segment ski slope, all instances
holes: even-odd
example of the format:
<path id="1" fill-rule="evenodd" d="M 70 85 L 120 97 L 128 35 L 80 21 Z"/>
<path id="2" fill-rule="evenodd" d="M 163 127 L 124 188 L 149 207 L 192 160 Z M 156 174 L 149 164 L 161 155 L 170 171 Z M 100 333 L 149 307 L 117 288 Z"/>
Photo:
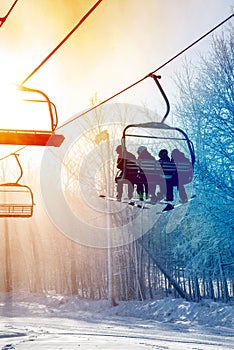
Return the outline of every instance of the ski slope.
<path id="1" fill-rule="evenodd" d="M 50 296 L 45 297 L 20 295 L 6 301 L 1 298 L 0 310 L 1 314 L 0 323 L 0 350 L 12 349 L 23 350 L 31 349 L 50 350 L 73 350 L 77 349 L 90 350 L 98 349 L 119 350 L 147 350 L 152 349 L 185 350 L 225 350 L 234 348 L 234 310 L 233 305 L 220 304 L 209 301 L 200 304 L 186 302 L 180 299 L 169 299 L 146 302 L 133 301 L 120 303 L 117 307 L 110 307 L 107 301 L 81 301 L 74 297 Z"/>

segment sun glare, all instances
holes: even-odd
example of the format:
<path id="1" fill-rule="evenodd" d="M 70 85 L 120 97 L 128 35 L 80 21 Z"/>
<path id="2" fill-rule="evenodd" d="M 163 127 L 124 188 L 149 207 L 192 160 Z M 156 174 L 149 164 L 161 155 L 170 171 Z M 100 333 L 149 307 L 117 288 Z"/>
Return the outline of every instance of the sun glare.
<path id="1" fill-rule="evenodd" d="M 41 130 L 51 130 L 51 122 L 48 104 L 44 102 L 45 98 L 41 94 L 34 92 L 21 91 L 18 86 L 22 80 L 23 72 L 17 68 L 14 57 L 4 52 L 0 58 L 0 90 L 1 112 L 1 120 L 0 129 Z M 28 54 L 24 61 L 25 67 L 30 66 L 31 65 L 26 63 L 31 61 Z M 38 90 L 38 85 L 33 87 L 30 83 L 27 85 Z M 28 73 L 24 73 L 26 77 Z M 28 69 L 24 68 L 28 72 Z"/>
<path id="2" fill-rule="evenodd" d="M 44 98 L 41 94 L 34 92 L 20 91 L 17 85 L 10 84 L 0 84 L 1 108 L 2 115 L 0 129 L 10 129 L 33 130 L 51 130 L 51 123 L 49 107 Z"/>

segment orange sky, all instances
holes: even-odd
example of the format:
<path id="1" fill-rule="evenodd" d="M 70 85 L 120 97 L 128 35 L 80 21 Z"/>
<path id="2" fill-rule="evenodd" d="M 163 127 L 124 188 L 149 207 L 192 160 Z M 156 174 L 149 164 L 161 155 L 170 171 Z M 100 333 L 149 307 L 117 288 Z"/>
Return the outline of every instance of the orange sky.
<path id="1" fill-rule="evenodd" d="M 103 100 L 141 78 L 159 66 L 231 14 L 232 0 L 146 0 L 104 0 L 101 4 L 78 30 L 26 84 L 26 86 L 43 90 L 57 106 L 61 123 L 89 106 L 89 98 L 97 93 L 99 99 Z M 79 21 L 95 2 L 90 0 L 19 0 L 8 19 L 0 29 L 0 76 L 1 82 L 9 81 L 18 84 L 24 80 L 58 44 Z M 150 104 L 154 107 L 153 100 L 157 95 L 153 82 L 147 80 L 119 97 L 118 101 L 140 104 Z M 179 68 L 182 61 L 182 57 L 166 67 L 160 72 L 163 77 L 162 84 L 169 92 L 173 70 Z M 189 57 L 194 58 L 199 51 L 204 52 L 209 43 L 211 36 L 188 52 Z M 0 5 L 0 16 L 5 15 L 14 0 L 3 0 Z"/>

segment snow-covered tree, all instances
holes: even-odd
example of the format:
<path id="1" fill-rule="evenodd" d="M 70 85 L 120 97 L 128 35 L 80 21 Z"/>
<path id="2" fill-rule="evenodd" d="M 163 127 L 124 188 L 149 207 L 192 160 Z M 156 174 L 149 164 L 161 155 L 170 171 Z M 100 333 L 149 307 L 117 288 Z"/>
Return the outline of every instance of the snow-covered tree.
<path id="1" fill-rule="evenodd" d="M 182 122 L 195 145 L 197 159 L 195 173 L 195 186 L 197 193 L 196 205 L 191 208 L 191 216 L 183 222 L 183 234 L 178 241 L 176 252 L 184 262 L 184 266 L 188 273 L 195 273 L 199 280 L 204 279 L 212 283 L 218 297 L 228 301 L 229 294 L 233 294 L 234 258 L 234 247 L 233 224 L 232 220 L 234 212 L 234 146 L 233 142 L 234 130 L 234 44 L 233 36 L 234 30 L 232 26 L 225 34 L 213 38 L 212 48 L 206 57 L 202 57 L 200 63 L 195 67 L 187 64 L 183 73 L 176 82 L 180 92 L 180 100 L 176 107 L 177 121 Z"/>

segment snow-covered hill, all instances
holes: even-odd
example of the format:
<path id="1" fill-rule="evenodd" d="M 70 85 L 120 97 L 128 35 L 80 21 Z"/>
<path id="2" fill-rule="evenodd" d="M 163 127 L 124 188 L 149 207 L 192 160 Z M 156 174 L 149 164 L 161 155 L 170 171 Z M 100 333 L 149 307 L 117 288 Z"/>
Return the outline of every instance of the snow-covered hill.
<path id="1" fill-rule="evenodd" d="M 43 349 L 50 350 L 97 349 L 171 349 L 175 350 L 179 349 L 204 350 L 213 349 L 225 350 L 234 348 L 234 304 L 227 305 L 210 301 L 204 301 L 200 303 L 190 303 L 180 299 L 168 299 L 143 302 L 137 301 L 120 302 L 117 307 L 110 307 L 108 301 L 100 301 L 80 300 L 75 297 L 67 297 L 50 294 L 45 296 L 19 294 L 17 295 L 1 295 L 0 310 L 0 350 L 17 349 Z"/>

